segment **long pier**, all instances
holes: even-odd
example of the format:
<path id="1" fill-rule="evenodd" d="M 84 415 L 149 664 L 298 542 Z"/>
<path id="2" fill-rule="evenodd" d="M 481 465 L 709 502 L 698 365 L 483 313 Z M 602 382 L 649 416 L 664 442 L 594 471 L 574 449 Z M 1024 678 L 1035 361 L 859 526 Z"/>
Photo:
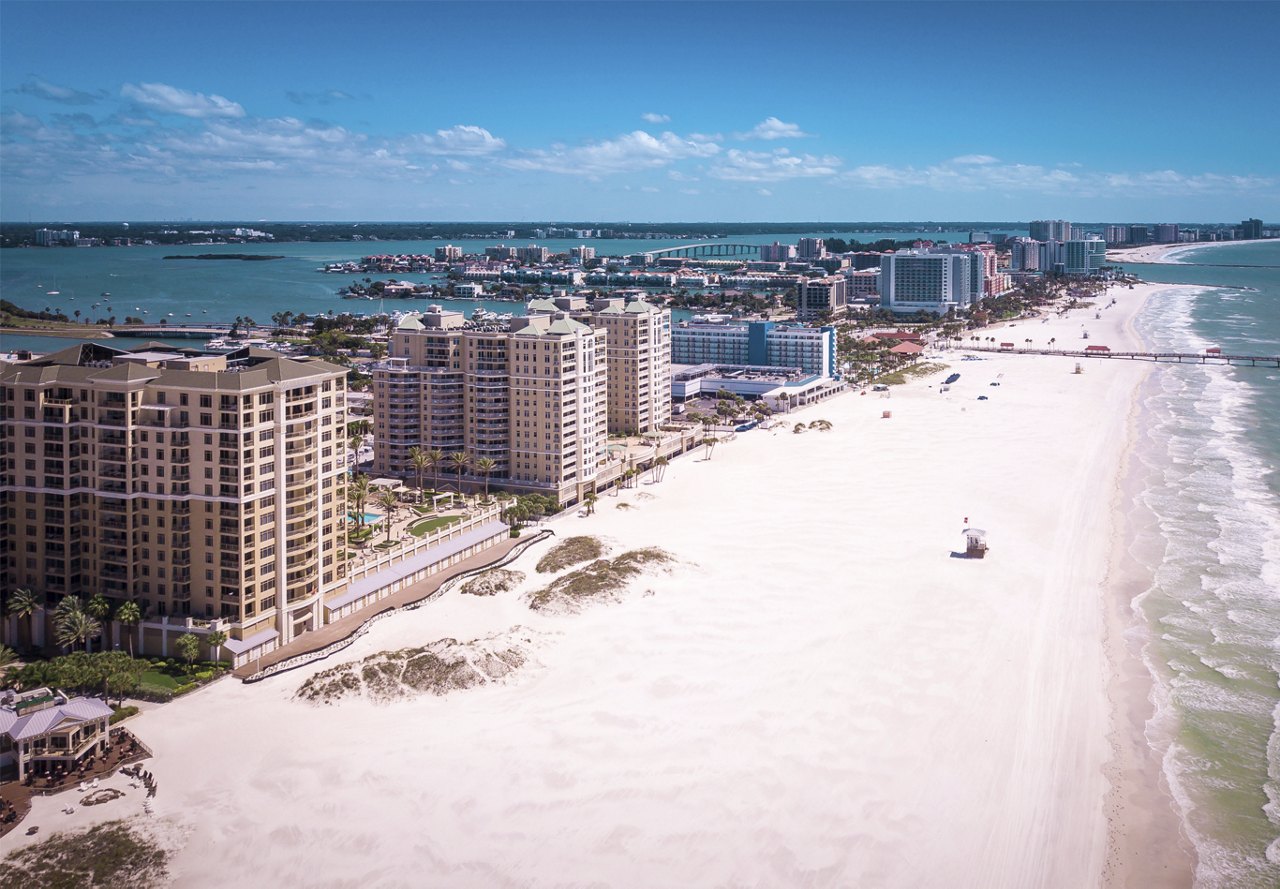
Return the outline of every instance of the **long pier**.
<path id="1" fill-rule="evenodd" d="M 1211 352 L 1182 353 L 1178 352 L 1145 352 L 1133 351 L 1054 349 L 1040 348 L 1004 348 L 985 346 L 959 346 L 955 350 L 1004 354 L 1019 354 L 1048 355 L 1079 358 L 1090 358 L 1136 360 L 1164 363 L 1219 365 L 1280 368 L 1280 356 L 1262 356 L 1240 355 Z"/>

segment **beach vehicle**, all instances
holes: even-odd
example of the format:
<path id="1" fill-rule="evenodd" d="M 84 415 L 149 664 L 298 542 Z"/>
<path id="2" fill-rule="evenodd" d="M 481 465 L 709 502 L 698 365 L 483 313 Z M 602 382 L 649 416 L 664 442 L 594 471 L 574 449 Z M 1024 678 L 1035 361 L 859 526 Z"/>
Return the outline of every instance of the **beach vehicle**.
<path id="1" fill-rule="evenodd" d="M 977 400 L 989 400 L 988 396 L 982 395 L 983 396 L 978 396 Z"/>
<path id="2" fill-rule="evenodd" d="M 943 382 L 948 385 L 955 383 L 960 377 L 960 373 L 951 373 Z"/>

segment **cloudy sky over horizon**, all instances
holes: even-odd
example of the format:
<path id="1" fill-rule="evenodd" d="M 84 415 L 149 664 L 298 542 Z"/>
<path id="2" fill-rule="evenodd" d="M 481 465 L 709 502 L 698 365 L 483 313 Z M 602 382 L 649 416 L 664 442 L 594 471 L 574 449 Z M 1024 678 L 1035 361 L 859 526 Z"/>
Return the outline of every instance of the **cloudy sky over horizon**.
<path id="1" fill-rule="evenodd" d="M 675 220 L 1110 219 L 1204 221 L 1280 217 L 1279 116 L 1242 83 L 1250 71 L 1265 72 L 1280 18 L 1273 4 L 591 3 L 393 3 L 49 4 L 7 0 L 0 8 L 0 215 L 6 221 L 171 218 L 386 220 L 550 219 Z"/>

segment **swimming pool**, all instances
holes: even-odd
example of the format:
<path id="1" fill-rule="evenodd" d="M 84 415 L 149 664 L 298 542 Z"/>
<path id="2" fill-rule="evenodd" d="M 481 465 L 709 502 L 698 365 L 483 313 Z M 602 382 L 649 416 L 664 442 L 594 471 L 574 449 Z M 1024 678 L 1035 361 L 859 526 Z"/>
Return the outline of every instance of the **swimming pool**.
<path id="1" fill-rule="evenodd" d="M 363 523 L 366 525 L 373 525 L 378 523 L 386 517 L 382 514 L 366 512 L 363 515 Z M 357 516 L 353 514 L 348 514 L 348 521 L 354 524 L 358 524 Z"/>

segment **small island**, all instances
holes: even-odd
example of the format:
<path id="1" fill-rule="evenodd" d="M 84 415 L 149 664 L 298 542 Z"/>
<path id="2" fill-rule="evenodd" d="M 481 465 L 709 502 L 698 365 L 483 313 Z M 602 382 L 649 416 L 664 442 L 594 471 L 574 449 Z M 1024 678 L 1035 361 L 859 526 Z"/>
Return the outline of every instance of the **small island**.
<path id="1" fill-rule="evenodd" d="M 164 260 L 226 260 L 259 261 L 283 259 L 283 255 L 249 254 L 236 254 L 229 253 L 225 254 L 174 255 L 165 256 Z"/>

